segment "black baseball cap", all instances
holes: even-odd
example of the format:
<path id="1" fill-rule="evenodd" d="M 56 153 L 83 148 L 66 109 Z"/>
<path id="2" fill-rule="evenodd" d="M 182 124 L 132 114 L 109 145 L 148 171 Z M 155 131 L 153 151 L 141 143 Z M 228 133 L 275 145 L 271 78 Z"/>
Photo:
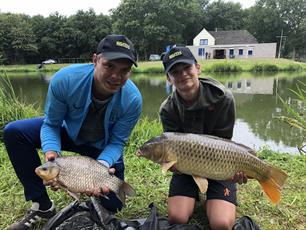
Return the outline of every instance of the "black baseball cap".
<path id="1" fill-rule="evenodd" d="M 129 59 L 137 68 L 137 62 L 136 64 L 137 58 L 137 54 L 134 48 L 134 46 L 132 42 L 125 36 L 124 35 L 120 35 L 112 34 L 113 35 L 108 35 L 99 42 L 96 52 L 96 54 L 101 54 L 108 60 L 120 59 L 122 58 Z"/>
<path id="2" fill-rule="evenodd" d="M 197 62 L 195 58 L 189 49 L 190 48 L 188 48 L 184 46 L 174 46 L 176 47 L 172 47 L 164 56 L 163 59 L 163 63 L 166 74 L 168 74 L 169 70 L 176 64 L 178 63 L 182 63 L 193 64 Z"/>

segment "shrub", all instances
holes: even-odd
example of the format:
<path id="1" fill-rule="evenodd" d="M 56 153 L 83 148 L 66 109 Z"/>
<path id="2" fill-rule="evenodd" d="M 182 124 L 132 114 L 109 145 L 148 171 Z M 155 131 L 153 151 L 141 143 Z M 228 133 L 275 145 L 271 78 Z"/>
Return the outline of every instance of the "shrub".
<path id="1" fill-rule="evenodd" d="M 255 64 L 252 69 L 253 72 L 275 72 L 279 70 L 279 69 L 276 65 L 272 64 L 267 64 L 261 63 L 263 64 Z"/>
<path id="2" fill-rule="evenodd" d="M 242 68 L 241 67 L 237 65 L 232 63 L 228 63 L 224 62 L 225 63 L 216 63 L 211 66 L 211 70 L 209 71 L 214 72 L 235 72 L 242 71 Z"/>
<path id="3" fill-rule="evenodd" d="M 298 64 L 290 64 L 287 66 L 285 66 L 283 70 L 286 71 L 301 71 L 302 70 L 302 66 Z"/>

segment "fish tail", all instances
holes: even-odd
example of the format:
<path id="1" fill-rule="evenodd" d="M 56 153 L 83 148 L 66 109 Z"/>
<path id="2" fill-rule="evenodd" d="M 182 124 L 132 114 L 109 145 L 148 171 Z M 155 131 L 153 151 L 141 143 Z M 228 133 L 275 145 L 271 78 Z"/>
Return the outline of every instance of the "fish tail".
<path id="1" fill-rule="evenodd" d="M 286 173 L 279 169 L 273 166 L 270 166 L 269 164 L 270 173 L 269 177 L 259 181 L 264 191 L 269 198 L 273 204 L 278 204 L 280 201 L 281 195 L 281 191 L 285 182 L 287 178 L 288 177 Z"/>
<path id="2" fill-rule="evenodd" d="M 118 198 L 124 205 L 125 203 L 126 196 L 135 196 L 136 194 L 135 190 L 132 187 L 132 186 L 125 182 L 123 182 L 119 189 Z"/>

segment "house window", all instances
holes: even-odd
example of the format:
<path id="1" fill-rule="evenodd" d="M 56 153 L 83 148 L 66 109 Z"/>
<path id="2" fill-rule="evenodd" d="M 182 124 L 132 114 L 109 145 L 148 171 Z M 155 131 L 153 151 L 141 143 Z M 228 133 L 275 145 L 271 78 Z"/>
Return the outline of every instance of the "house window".
<path id="1" fill-rule="evenodd" d="M 239 49 L 239 55 L 243 55 L 243 49 Z"/>
<path id="2" fill-rule="evenodd" d="M 239 81 L 237 84 L 237 89 L 241 89 L 242 85 L 243 84 Z"/>
<path id="3" fill-rule="evenodd" d="M 253 55 L 253 50 L 248 50 L 248 55 L 251 56 Z"/>
<path id="4" fill-rule="evenodd" d="M 208 39 L 200 39 L 200 45 L 208 45 Z"/>
<path id="5" fill-rule="evenodd" d="M 228 87 L 229 89 L 233 88 L 233 86 L 232 82 L 228 82 Z"/>
<path id="6" fill-rule="evenodd" d="M 229 49 L 229 55 L 232 56 L 234 55 L 234 49 Z"/>
<path id="7" fill-rule="evenodd" d="M 199 48 L 198 51 L 198 56 L 200 56 L 204 57 L 205 55 L 205 48 Z"/>

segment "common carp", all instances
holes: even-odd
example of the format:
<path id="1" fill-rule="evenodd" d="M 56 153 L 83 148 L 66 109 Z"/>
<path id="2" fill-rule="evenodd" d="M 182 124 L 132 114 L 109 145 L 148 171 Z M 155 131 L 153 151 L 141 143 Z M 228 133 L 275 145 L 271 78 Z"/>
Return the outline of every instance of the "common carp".
<path id="1" fill-rule="evenodd" d="M 110 191 L 114 192 L 120 201 L 125 204 L 126 196 L 134 196 L 135 192 L 133 188 L 127 183 L 115 176 L 109 174 L 108 168 L 99 162 L 91 158 L 83 156 L 69 156 L 65 157 L 60 157 L 56 158 L 52 161 L 49 161 L 40 166 L 35 169 L 35 173 L 44 180 L 48 181 L 52 179 L 57 179 L 61 187 L 67 190 L 67 192 L 78 200 L 79 194 L 84 193 L 88 189 L 96 188 L 100 188 L 106 185 L 110 190 Z"/>
<path id="2" fill-rule="evenodd" d="M 177 170 L 182 173 L 192 175 L 201 192 L 206 192 L 208 183 L 206 178 L 217 180 L 226 180 L 230 179 L 238 172 L 243 171 L 247 177 L 258 180 L 266 194 L 273 204 L 277 204 L 280 200 L 282 187 L 287 178 L 286 173 L 256 157 L 255 152 L 248 147 L 230 140 L 219 138 L 214 136 L 182 133 L 173 133 L 169 132 L 151 139 L 142 145 L 137 152 L 137 156 L 142 156 L 162 165 L 162 169 L 164 173 L 174 165 Z"/>

